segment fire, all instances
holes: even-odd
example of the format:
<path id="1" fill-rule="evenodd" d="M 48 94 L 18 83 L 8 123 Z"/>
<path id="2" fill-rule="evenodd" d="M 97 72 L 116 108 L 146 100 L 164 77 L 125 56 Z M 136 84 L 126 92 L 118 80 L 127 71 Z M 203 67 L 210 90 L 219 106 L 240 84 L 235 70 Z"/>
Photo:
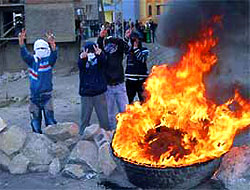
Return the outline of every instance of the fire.
<path id="1" fill-rule="evenodd" d="M 201 36 L 197 41 L 189 43 L 187 52 L 182 57 L 179 63 L 172 67 L 167 65 L 155 66 L 145 84 L 147 98 L 144 103 L 135 102 L 133 105 L 128 105 L 125 112 L 118 114 L 117 118 L 118 122 L 116 132 L 112 142 L 112 146 L 115 155 L 129 162 L 147 166 L 163 168 L 168 167 L 177 167 L 186 166 L 207 161 L 219 157 L 228 151 L 232 145 L 237 131 L 250 126 L 250 102 L 242 98 L 237 90 L 235 96 L 222 105 L 217 105 L 205 97 L 205 87 L 203 81 L 203 75 L 209 72 L 213 65 L 217 64 L 217 55 L 211 51 L 217 45 L 218 40 L 214 35 L 212 27 L 208 27 L 201 32 Z"/>

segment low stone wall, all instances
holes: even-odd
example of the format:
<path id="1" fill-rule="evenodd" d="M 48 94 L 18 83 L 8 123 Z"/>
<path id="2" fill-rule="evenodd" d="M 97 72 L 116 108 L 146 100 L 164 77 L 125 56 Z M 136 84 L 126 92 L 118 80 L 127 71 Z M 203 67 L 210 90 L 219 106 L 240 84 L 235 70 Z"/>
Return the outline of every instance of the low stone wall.
<path id="1" fill-rule="evenodd" d="M 28 133 L 18 126 L 7 126 L 5 122 L 0 118 L 0 169 L 10 172 L 12 174 L 24 174 L 30 172 L 48 172 L 52 175 L 56 175 L 61 174 L 72 178 L 79 179 L 86 177 L 86 175 L 95 175 L 99 173 L 102 173 L 108 176 L 115 170 L 116 166 L 109 152 L 109 144 L 112 137 L 105 130 L 100 129 L 98 125 L 92 125 L 88 127 L 83 137 L 78 136 L 78 125 L 72 122 L 60 123 L 56 125 L 48 127 L 44 129 L 44 134 L 38 134 L 30 132 Z"/>

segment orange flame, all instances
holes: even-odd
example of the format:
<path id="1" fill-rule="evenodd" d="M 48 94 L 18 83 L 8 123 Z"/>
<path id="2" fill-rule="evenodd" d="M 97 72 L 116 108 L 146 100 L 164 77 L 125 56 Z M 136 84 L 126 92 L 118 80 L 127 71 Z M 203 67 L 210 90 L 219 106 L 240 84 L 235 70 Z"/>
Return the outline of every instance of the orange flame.
<path id="1" fill-rule="evenodd" d="M 218 41 L 214 36 L 212 28 L 208 27 L 202 34 L 200 39 L 195 42 L 189 43 L 187 51 L 178 64 L 173 67 L 168 67 L 167 65 L 155 66 L 145 84 L 145 89 L 147 93 L 147 100 L 142 104 L 136 102 L 132 105 L 127 105 L 126 112 L 118 114 L 117 118 L 118 122 L 116 131 L 112 143 L 113 150 L 115 155 L 127 161 L 141 165 L 164 168 L 186 166 L 210 160 L 219 157 L 228 151 L 232 145 L 237 131 L 250 126 L 250 102 L 243 99 L 236 90 L 235 97 L 222 105 L 218 105 L 205 98 L 205 87 L 203 83 L 203 75 L 210 71 L 211 67 L 217 63 L 217 55 L 210 51 L 215 47 Z M 234 103 L 238 105 L 236 111 L 231 111 L 230 106 Z"/>

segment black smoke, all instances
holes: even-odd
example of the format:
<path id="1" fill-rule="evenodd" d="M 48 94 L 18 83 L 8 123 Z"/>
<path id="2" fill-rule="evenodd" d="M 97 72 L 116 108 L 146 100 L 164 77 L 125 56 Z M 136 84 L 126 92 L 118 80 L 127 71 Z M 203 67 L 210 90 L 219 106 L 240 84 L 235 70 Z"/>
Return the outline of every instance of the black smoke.
<path id="1" fill-rule="evenodd" d="M 222 26 L 215 26 L 215 32 L 219 39 L 219 44 L 215 50 L 218 56 L 219 60 L 217 65 L 213 67 L 212 71 L 204 79 L 206 86 L 206 90 L 207 96 L 218 104 L 223 103 L 234 95 L 234 90 L 237 87 L 245 98 L 250 98 L 250 79 L 249 38 L 249 0 L 212 0 L 208 1 L 200 0 L 174 0 L 170 1 L 167 1 L 165 8 L 165 14 L 161 17 L 157 31 L 157 39 L 160 44 L 164 46 L 169 46 L 182 49 L 188 42 L 188 41 L 196 39 L 203 25 L 215 15 L 222 15 Z"/>

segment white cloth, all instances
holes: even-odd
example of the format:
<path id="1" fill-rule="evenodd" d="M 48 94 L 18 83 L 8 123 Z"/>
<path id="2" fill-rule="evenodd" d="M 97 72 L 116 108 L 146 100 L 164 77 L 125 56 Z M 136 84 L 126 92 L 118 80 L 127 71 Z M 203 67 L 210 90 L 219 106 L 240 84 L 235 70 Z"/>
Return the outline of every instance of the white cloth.
<path id="1" fill-rule="evenodd" d="M 38 59 L 44 58 L 50 56 L 51 51 L 49 45 L 46 41 L 42 39 L 39 39 L 35 41 L 34 45 L 35 57 L 40 58 Z"/>
<path id="2" fill-rule="evenodd" d="M 94 60 L 96 56 L 95 55 L 94 53 L 88 53 L 88 61 L 90 61 Z"/>

